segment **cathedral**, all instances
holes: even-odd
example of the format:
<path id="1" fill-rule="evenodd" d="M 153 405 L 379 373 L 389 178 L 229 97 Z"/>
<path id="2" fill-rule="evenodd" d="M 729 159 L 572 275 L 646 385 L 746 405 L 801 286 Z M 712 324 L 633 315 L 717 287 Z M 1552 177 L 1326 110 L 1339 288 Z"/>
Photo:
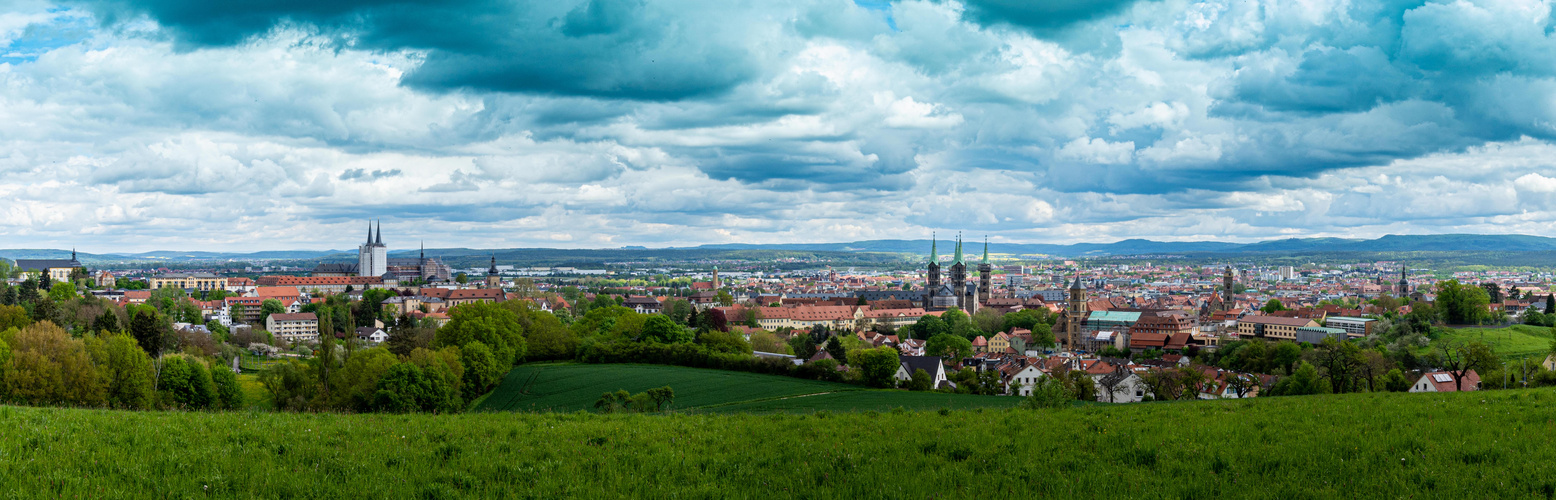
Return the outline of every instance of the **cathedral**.
<path id="1" fill-rule="evenodd" d="M 961 238 L 957 237 L 953 260 L 948 267 L 949 283 L 942 282 L 942 267 L 938 260 L 937 239 L 932 241 L 931 253 L 927 267 L 928 274 L 923 305 L 924 309 L 932 311 L 942 311 L 955 307 L 970 315 L 975 313 L 982 303 L 988 300 L 992 286 L 992 267 L 988 259 L 988 250 L 986 241 L 982 261 L 976 266 L 980 276 L 978 282 L 973 284 L 967 283 L 968 265 L 964 257 Z"/>
<path id="2" fill-rule="evenodd" d="M 374 235 L 373 226 L 370 221 L 366 244 L 360 245 L 357 272 L 359 276 L 382 276 L 388 272 L 387 246 L 383 244 L 381 236 L 381 222 L 379 222 L 376 240 Z"/>
<path id="3" fill-rule="evenodd" d="M 326 263 L 317 265 L 311 274 L 315 276 L 362 276 L 383 277 L 403 283 L 417 281 L 424 283 L 445 282 L 452 280 L 452 269 L 435 258 L 426 257 L 424 247 L 418 258 L 389 258 L 387 248 L 382 239 L 381 221 L 376 229 L 370 220 L 367 241 L 359 247 L 358 262 L 354 265 L 347 263 Z"/>

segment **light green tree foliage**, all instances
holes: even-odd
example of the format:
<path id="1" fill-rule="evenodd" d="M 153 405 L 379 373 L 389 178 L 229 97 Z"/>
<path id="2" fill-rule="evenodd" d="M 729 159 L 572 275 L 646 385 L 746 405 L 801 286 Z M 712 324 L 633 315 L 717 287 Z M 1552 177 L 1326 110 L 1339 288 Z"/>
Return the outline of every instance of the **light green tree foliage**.
<path id="1" fill-rule="evenodd" d="M 49 292 L 49 298 L 56 302 L 63 302 L 73 300 L 78 297 L 77 288 L 74 283 L 64 282 L 54 283 Z"/>
<path id="2" fill-rule="evenodd" d="M 895 385 L 893 377 L 901 365 L 898 351 L 889 347 L 878 347 L 880 348 L 858 350 L 850 354 L 851 366 L 860 371 L 860 378 L 864 383 L 873 387 L 891 387 Z"/>
<path id="3" fill-rule="evenodd" d="M 74 338 L 50 321 L 44 321 L 22 328 L 1 341 L 9 345 L 11 362 L 4 381 L 8 396 L 32 404 L 58 404 L 88 406 L 100 406 L 103 401 L 103 389 L 96 370 L 82 341 Z"/>
<path id="4" fill-rule="evenodd" d="M 377 382 L 400 360 L 385 347 L 376 347 L 358 351 L 352 355 L 335 375 L 334 405 L 339 408 L 347 408 L 361 412 L 371 411 L 374 394 L 377 390 Z"/>
<path id="5" fill-rule="evenodd" d="M 668 343 L 682 343 L 694 341 L 694 335 L 684 327 L 677 324 L 665 315 L 654 314 L 648 316 L 643 323 L 642 332 L 642 339 L 649 342 Z"/>
<path id="6" fill-rule="evenodd" d="M 238 410 L 244 406 L 244 394 L 235 374 L 229 366 L 221 365 L 211 370 L 210 374 L 216 397 L 214 403 L 215 408 L 227 410 Z"/>
<path id="7" fill-rule="evenodd" d="M 703 331 L 696 338 L 696 343 L 712 351 L 739 354 L 751 354 L 753 350 L 752 346 L 739 334 L 715 330 Z"/>
<path id="8" fill-rule="evenodd" d="M 630 309 L 616 305 L 604 295 L 599 295 L 613 305 L 591 307 L 586 313 L 576 319 L 569 327 L 575 337 L 581 339 L 596 338 L 602 340 L 624 340 L 636 338 L 640 335 L 647 317 Z"/>
<path id="9" fill-rule="evenodd" d="M 472 342 L 481 342 L 490 348 L 498 362 L 510 366 L 522 360 L 527 352 L 527 346 L 518 317 L 514 312 L 492 303 L 476 302 L 459 306 L 453 309 L 450 321 L 436 332 L 432 346 L 440 348 L 464 346 Z"/>
<path id="10" fill-rule="evenodd" d="M 966 338 L 950 334 L 941 334 L 930 338 L 925 344 L 925 353 L 930 356 L 938 356 L 949 360 L 958 361 L 973 354 L 971 342 Z"/>
<path id="11" fill-rule="evenodd" d="M 159 374 L 158 386 L 166 405 L 190 409 L 203 409 L 211 407 L 216 401 L 216 391 L 209 372 L 202 361 L 180 354 L 176 354 L 163 357 Z"/>
<path id="12" fill-rule="evenodd" d="M 485 393 L 496 386 L 506 372 L 508 367 L 499 364 L 489 348 L 480 342 L 472 342 L 460 348 L 460 361 L 464 368 L 463 385 L 464 394 L 466 399 L 474 399 Z"/>
<path id="13" fill-rule="evenodd" d="M 131 409 L 148 409 L 155 403 L 155 372 L 152 360 L 131 336 L 120 334 L 114 334 L 107 337 L 104 348 L 106 360 L 100 364 L 102 377 L 106 391 L 107 402 L 111 407 Z"/>

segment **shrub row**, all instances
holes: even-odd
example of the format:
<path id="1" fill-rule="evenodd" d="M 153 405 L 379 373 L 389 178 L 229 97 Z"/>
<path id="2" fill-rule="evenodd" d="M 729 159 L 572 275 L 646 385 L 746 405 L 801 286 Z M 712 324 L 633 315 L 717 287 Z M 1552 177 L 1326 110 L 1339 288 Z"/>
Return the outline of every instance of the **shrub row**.
<path id="1" fill-rule="evenodd" d="M 835 363 L 818 362 L 797 366 L 787 359 L 757 357 L 752 355 L 715 352 L 696 344 L 686 343 L 663 344 L 619 341 L 588 343 L 579 347 L 577 360 L 588 363 L 634 363 L 671 365 L 698 368 L 706 368 L 795 377 L 805 379 L 838 382 L 845 381 L 842 373 L 835 369 Z"/>

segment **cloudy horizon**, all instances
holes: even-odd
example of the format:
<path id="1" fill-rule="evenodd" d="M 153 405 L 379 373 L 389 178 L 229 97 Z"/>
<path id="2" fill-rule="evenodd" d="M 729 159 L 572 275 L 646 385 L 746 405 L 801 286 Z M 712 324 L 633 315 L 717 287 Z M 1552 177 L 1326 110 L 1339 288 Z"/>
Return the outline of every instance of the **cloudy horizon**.
<path id="1" fill-rule="evenodd" d="M 6 248 L 75 248 L 94 253 L 164 250 L 250 251 L 355 248 L 368 219 L 381 219 L 390 246 L 603 248 L 920 239 L 957 232 L 1020 243 L 1110 242 L 1131 238 L 1246 242 L 1297 237 L 1373 238 L 1387 234 L 1556 234 L 1556 40 L 1552 1 L 1013 1 L 586 1 L 468 0 L 205 2 L 190 0 L 0 0 L 0 231 Z"/>

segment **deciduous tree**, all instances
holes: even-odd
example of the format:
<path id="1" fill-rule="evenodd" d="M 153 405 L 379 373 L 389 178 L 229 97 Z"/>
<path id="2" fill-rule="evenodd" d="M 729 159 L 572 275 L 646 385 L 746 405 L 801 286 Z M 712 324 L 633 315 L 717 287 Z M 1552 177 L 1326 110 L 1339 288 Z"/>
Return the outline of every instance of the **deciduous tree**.
<path id="1" fill-rule="evenodd" d="M 244 394 L 235 374 L 229 366 L 221 365 L 211 369 L 211 377 L 216 395 L 214 407 L 226 410 L 238 410 L 244 406 Z"/>
<path id="2" fill-rule="evenodd" d="M 32 324 L 14 333 L 9 340 L 11 362 L 4 381 L 9 397 L 35 404 L 63 404 L 87 406 L 98 406 L 104 402 L 103 388 L 96 369 L 81 340 L 73 338 L 61 328 L 48 321 Z"/>
<path id="3" fill-rule="evenodd" d="M 155 372 L 151 358 L 132 337 L 120 334 L 113 334 L 106 337 L 105 347 L 106 361 L 102 364 L 100 372 L 104 381 L 107 402 L 111 407 L 130 409 L 145 409 L 153 406 L 155 395 Z"/>
<path id="4" fill-rule="evenodd" d="M 1489 368 L 1500 366 L 1500 361 L 1489 346 L 1479 341 L 1466 342 L 1454 340 L 1445 340 L 1438 344 L 1433 361 L 1444 371 L 1448 372 L 1454 379 L 1456 390 L 1463 390 L 1463 379 L 1471 371 L 1485 371 Z"/>
<path id="5" fill-rule="evenodd" d="M 855 351 L 852 367 L 860 371 L 861 380 L 867 385 L 874 387 L 894 387 L 894 376 L 901 365 L 898 351 L 885 346 L 876 348 Z"/>
<path id="6" fill-rule="evenodd" d="M 670 344 L 671 343 L 685 343 L 695 340 L 693 334 L 664 315 L 651 314 L 644 321 L 642 331 L 642 337 L 645 341 Z"/>
<path id="7" fill-rule="evenodd" d="M 973 354 L 971 342 L 965 338 L 947 333 L 943 333 L 930 338 L 926 343 L 925 348 L 926 355 L 937 356 L 951 360 L 955 363 L 959 363 L 964 358 Z"/>

